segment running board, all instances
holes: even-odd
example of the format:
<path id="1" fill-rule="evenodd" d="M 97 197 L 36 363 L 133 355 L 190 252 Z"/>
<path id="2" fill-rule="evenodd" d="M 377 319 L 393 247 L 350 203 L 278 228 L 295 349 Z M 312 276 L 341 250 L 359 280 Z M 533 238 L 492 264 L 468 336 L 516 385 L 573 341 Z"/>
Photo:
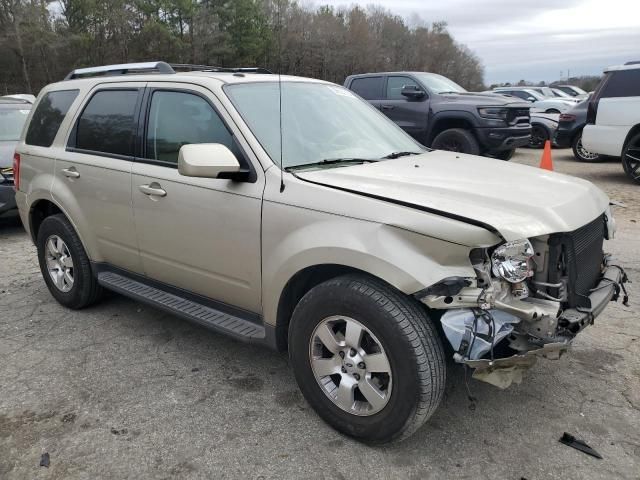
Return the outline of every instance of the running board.
<path id="1" fill-rule="evenodd" d="M 98 272 L 97 277 L 99 284 L 108 289 L 163 310 L 216 331 L 246 342 L 257 343 L 265 343 L 265 330 L 263 326 L 239 317 L 202 304 L 148 285 L 144 283 L 110 271 Z"/>

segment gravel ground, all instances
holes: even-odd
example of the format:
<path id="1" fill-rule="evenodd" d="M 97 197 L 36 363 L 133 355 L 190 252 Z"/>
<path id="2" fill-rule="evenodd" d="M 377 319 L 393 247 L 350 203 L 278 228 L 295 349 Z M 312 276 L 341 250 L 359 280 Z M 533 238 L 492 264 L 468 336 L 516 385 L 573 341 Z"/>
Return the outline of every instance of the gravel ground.
<path id="1" fill-rule="evenodd" d="M 606 247 L 616 255 L 636 282 L 630 285 L 631 307 L 612 303 L 602 316 L 576 340 L 574 350 L 557 361 L 539 361 L 522 384 L 503 391 L 473 380 L 469 383 L 478 405 L 470 409 L 461 370 L 452 364 L 444 403 L 419 433 L 402 443 L 372 448 L 336 433 L 319 419 L 300 396 L 285 356 L 236 342 L 116 295 L 96 306 L 80 312 L 66 310 L 54 302 L 41 279 L 33 247 L 16 219 L 0 219 L 0 313 L 0 479 L 193 478 L 407 478 L 416 479 L 457 478 L 538 479 L 549 478 L 640 479 L 640 325 L 638 318 L 640 295 L 640 188 L 626 179 L 618 162 L 589 165 L 574 162 L 569 150 L 554 150 L 555 169 L 592 180 L 628 208 L 617 210 L 618 238 Z M 605 457 L 600 461 L 557 442 L 564 430 L 584 439 Z M 512 161 L 536 165 L 541 152 L 520 150 Z M 45 451 L 51 456 L 49 468 L 38 466 Z"/>

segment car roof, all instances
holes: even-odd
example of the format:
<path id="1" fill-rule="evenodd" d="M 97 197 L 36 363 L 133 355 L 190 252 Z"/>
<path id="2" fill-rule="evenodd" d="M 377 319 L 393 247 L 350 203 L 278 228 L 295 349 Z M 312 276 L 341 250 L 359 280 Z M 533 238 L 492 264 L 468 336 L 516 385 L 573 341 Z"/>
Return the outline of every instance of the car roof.
<path id="1" fill-rule="evenodd" d="M 629 62 L 625 64 L 607 67 L 604 71 L 604 73 L 606 73 L 614 71 L 631 70 L 640 69 L 640 62 Z"/>
<path id="2" fill-rule="evenodd" d="M 132 82 L 173 82 L 198 83 L 199 81 L 212 79 L 224 84 L 241 84 L 265 82 L 295 82 L 318 83 L 331 85 L 335 84 L 321 80 L 304 77 L 272 74 L 229 72 L 197 71 L 166 73 L 148 73 L 117 75 L 101 75 L 83 78 L 65 80 L 49 85 L 46 90 L 66 90 L 81 87 L 90 87 L 97 84 L 108 83 L 114 84 Z"/>
<path id="3" fill-rule="evenodd" d="M 346 78 L 353 78 L 373 76 L 388 75 L 427 75 L 438 76 L 442 77 L 443 75 L 431 72 L 417 71 L 388 71 L 384 72 L 375 72 L 356 74 L 350 75 Z"/>

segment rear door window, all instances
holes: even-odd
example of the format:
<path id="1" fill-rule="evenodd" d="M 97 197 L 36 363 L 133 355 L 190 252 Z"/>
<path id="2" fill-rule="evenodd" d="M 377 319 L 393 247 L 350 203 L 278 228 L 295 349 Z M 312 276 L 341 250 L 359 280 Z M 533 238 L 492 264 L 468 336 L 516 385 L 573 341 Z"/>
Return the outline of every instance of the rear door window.
<path id="1" fill-rule="evenodd" d="M 352 81 L 349 88 L 366 100 L 377 100 L 383 98 L 383 87 L 384 79 L 381 75 L 377 77 L 371 77 L 357 78 Z"/>
<path id="2" fill-rule="evenodd" d="M 116 90 L 103 90 L 96 92 L 86 106 L 79 118 L 76 126 L 75 149 L 79 150 L 104 154 L 130 157 L 134 157 L 134 144 L 137 128 L 137 104 L 139 93 L 138 89 L 121 89 Z"/>
<path id="3" fill-rule="evenodd" d="M 62 91 L 52 91 L 47 93 L 38 104 L 28 127 L 25 142 L 30 145 L 46 147 L 50 147 L 53 142 L 61 124 L 74 100 L 78 96 L 79 90 L 66 90 Z"/>
<path id="4" fill-rule="evenodd" d="M 169 91 L 157 90 L 153 92 L 149 109 L 145 141 L 145 158 L 173 166 L 177 166 L 179 149 L 184 145 L 191 144 L 212 143 L 223 144 L 233 152 L 240 161 L 241 155 L 231 133 L 213 107 L 203 98 L 196 94 L 180 91 Z"/>
<path id="5" fill-rule="evenodd" d="M 640 69 L 634 69 L 632 70 L 623 70 L 611 72 L 602 92 L 601 98 L 622 97 L 633 97 L 640 96 Z"/>

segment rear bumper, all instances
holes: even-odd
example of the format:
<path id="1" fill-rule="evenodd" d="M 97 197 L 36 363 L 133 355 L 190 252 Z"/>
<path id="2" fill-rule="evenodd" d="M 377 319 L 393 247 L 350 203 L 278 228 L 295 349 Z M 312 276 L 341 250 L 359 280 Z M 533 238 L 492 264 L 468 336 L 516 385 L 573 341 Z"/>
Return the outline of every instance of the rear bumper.
<path id="1" fill-rule="evenodd" d="M 5 182 L 0 183 L 0 214 L 2 214 L 17 208 L 13 183 Z"/>
<path id="2" fill-rule="evenodd" d="M 504 150 L 509 150 L 528 145 L 530 140 L 531 130 L 530 126 L 524 127 L 515 127 L 499 128 L 487 127 L 474 129 L 480 145 L 486 149 L 497 151 Z"/>
<path id="3" fill-rule="evenodd" d="M 573 132 L 565 131 L 560 131 L 556 131 L 553 140 L 557 147 L 563 148 L 570 147 L 572 143 L 573 136 L 570 134 Z"/>

